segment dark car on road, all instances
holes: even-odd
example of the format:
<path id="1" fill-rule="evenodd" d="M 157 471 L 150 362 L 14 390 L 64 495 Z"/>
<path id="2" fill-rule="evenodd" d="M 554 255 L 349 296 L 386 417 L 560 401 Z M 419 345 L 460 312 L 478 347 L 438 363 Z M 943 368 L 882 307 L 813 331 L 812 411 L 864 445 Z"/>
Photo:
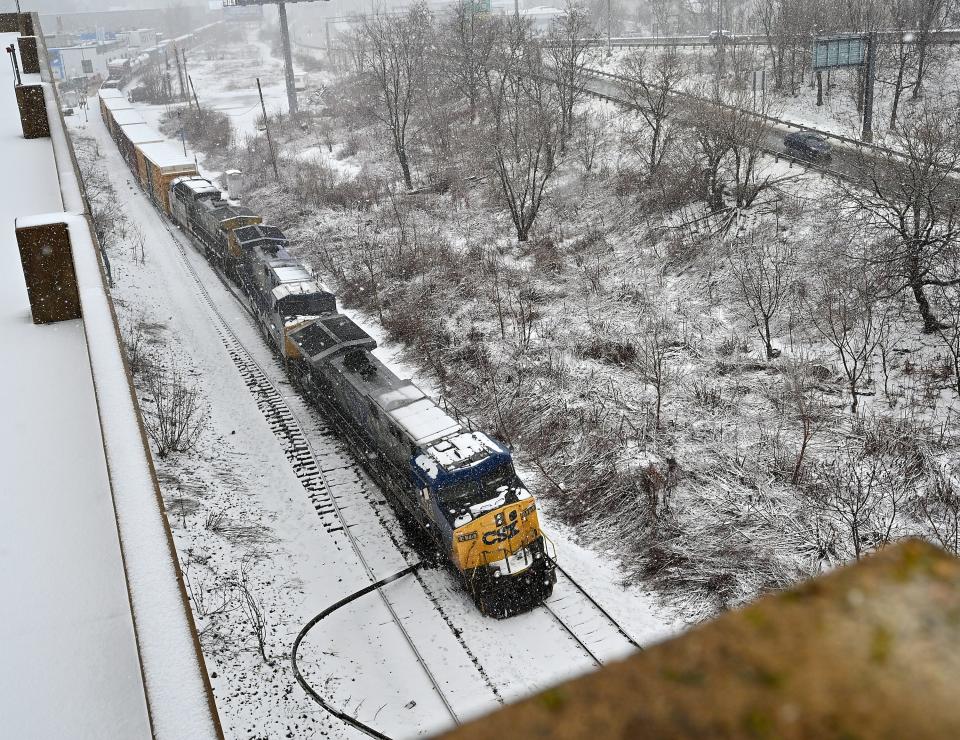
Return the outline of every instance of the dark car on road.
<path id="1" fill-rule="evenodd" d="M 809 131 L 800 131 L 788 134 L 784 139 L 784 144 L 789 154 L 803 158 L 821 161 L 830 161 L 832 147 L 823 136 Z"/>
<path id="2" fill-rule="evenodd" d="M 709 43 L 713 44 L 726 43 L 735 43 L 736 39 L 734 34 L 727 30 L 714 30 L 709 33 L 708 37 Z"/>

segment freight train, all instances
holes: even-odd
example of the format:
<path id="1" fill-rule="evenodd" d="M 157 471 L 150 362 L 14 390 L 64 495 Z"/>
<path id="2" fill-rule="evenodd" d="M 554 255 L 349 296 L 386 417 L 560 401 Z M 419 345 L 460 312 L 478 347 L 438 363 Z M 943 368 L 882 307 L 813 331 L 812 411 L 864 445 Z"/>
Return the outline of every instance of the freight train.
<path id="1" fill-rule="evenodd" d="M 310 268 L 290 255 L 285 234 L 249 209 L 232 202 L 216 185 L 200 175 L 194 162 L 139 122 L 122 124 L 124 106 L 114 90 L 101 90 L 101 109 L 105 122 L 139 183 L 163 214 L 189 235 L 211 263 L 244 294 L 264 336 L 284 362 L 291 377 L 308 399 L 330 416 L 403 519 L 440 554 L 458 576 L 482 613 L 501 618 L 535 607 L 551 595 L 556 579 L 555 549 L 540 528 L 535 500 L 516 473 L 509 448 L 445 405 L 441 407 L 410 381 L 398 377 L 373 354 L 377 343 L 350 318 L 338 312 L 335 296 L 324 288 Z"/>

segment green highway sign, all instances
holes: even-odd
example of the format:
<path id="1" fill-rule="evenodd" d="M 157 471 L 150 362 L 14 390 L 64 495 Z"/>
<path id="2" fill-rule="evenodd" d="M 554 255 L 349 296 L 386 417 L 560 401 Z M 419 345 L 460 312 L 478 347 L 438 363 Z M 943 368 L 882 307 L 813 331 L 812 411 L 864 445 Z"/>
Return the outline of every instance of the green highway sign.
<path id="1" fill-rule="evenodd" d="M 840 36 L 820 37 L 815 39 L 812 54 L 813 70 L 822 70 L 842 67 L 859 66 L 865 63 L 868 44 L 867 38 L 863 35 L 844 35 Z"/>

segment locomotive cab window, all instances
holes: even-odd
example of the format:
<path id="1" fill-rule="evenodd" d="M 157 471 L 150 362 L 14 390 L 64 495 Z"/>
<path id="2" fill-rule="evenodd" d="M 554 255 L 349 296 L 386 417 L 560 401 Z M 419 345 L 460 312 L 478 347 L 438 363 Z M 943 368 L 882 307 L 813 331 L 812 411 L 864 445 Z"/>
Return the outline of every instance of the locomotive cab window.
<path id="1" fill-rule="evenodd" d="M 512 492 L 516 496 L 525 489 L 523 485 L 516 474 L 511 464 L 504 464 L 493 471 L 482 479 L 481 485 L 485 492 L 487 498 L 496 498 L 503 494 Z"/>
<path id="2" fill-rule="evenodd" d="M 443 487 L 438 491 L 443 503 L 447 508 L 456 510 L 469 508 L 471 506 L 481 503 L 489 498 L 477 485 L 474 480 L 467 480 L 462 482 L 451 484 Z"/>

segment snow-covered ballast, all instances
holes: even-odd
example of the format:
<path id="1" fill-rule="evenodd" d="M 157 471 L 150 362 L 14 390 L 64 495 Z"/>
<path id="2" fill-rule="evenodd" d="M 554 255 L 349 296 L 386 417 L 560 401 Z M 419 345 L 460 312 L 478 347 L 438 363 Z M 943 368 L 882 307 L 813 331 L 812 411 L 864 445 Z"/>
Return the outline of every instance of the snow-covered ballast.
<path id="1" fill-rule="evenodd" d="M 350 427 L 355 442 L 362 447 L 374 475 L 417 527 L 446 553 L 482 612 L 501 618 L 537 605 L 552 593 L 556 568 L 539 525 L 535 500 L 515 473 L 509 450 L 485 433 L 466 429 L 408 380 L 400 379 L 371 353 L 377 343 L 346 316 L 337 314 L 319 319 L 289 335 L 304 359 L 302 384 L 308 393 Z"/>

